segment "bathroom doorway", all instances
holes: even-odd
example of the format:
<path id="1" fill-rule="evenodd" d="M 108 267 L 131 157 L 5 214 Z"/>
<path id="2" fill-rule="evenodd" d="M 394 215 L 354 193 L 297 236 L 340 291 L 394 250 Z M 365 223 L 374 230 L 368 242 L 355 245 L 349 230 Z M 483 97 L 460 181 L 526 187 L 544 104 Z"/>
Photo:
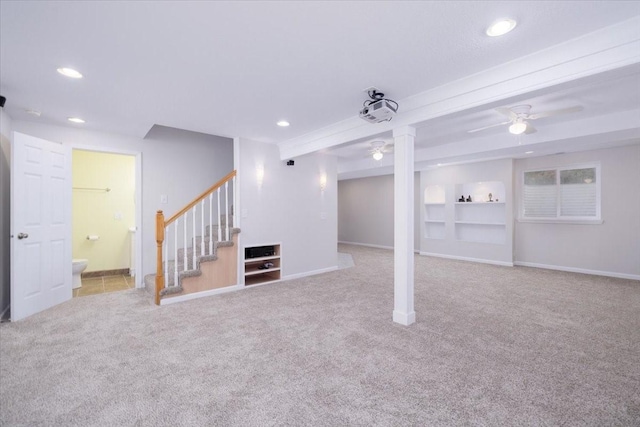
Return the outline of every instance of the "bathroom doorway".
<path id="1" fill-rule="evenodd" d="M 140 274 L 136 274 L 136 265 L 140 258 L 140 246 L 139 226 L 141 217 L 140 194 L 140 154 L 105 151 L 92 148 L 72 148 L 72 247 L 74 278 L 73 297 L 77 297 L 125 290 L 141 286 Z"/>

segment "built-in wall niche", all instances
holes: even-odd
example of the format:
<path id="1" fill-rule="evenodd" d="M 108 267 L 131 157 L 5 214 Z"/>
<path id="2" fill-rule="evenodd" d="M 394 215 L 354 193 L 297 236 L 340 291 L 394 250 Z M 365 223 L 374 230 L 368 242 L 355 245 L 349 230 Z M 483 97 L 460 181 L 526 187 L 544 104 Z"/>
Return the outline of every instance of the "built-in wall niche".
<path id="1" fill-rule="evenodd" d="M 457 240 L 472 242 L 506 244 L 506 220 L 505 187 L 502 182 L 495 181 L 471 183 L 457 184 L 456 189 L 455 220 L 455 234 Z"/>
<path id="2" fill-rule="evenodd" d="M 505 188 L 504 183 L 497 181 L 488 181 L 486 182 L 478 182 L 459 184 L 456 185 L 456 201 L 460 202 L 460 199 L 464 197 L 466 203 L 469 197 L 471 197 L 471 202 L 492 202 L 505 203 Z"/>
<path id="3" fill-rule="evenodd" d="M 424 191 L 424 204 L 425 214 L 424 218 L 425 226 L 425 238 L 434 239 L 445 239 L 445 188 L 441 185 L 427 185 Z"/>

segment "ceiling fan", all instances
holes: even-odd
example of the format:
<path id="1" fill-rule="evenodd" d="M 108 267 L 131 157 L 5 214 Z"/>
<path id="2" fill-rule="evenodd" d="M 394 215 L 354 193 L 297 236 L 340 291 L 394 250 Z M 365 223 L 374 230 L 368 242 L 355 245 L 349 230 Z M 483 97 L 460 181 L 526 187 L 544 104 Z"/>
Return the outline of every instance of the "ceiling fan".
<path id="1" fill-rule="evenodd" d="M 383 158 L 383 154 L 393 151 L 393 144 L 384 141 L 378 140 L 370 143 L 371 147 L 368 152 L 368 155 L 372 155 L 373 159 L 377 161 L 381 160 Z"/>
<path id="2" fill-rule="evenodd" d="M 499 126 L 510 124 L 509 128 L 509 132 L 516 135 L 523 134 L 530 134 L 537 131 L 529 122 L 541 118 L 565 114 L 581 111 L 584 108 L 581 106 L 577 106 L 561 109 L 531 114 L 531 105 L 519 105 L 508 108 L 497 108 L 494 110 L 510 119 L 503 122 L 488 126 L 467 131 L 468 133 L 472 133 Z"/>

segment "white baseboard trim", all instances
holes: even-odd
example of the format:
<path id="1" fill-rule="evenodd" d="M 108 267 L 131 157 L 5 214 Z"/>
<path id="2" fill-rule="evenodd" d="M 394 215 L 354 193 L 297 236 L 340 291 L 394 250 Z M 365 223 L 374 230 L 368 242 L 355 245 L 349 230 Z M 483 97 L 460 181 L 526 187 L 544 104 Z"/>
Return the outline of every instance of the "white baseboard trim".
<path id="1" fill-rule="evenodd" d="M 513 267 L 514 263 L 510 262 L 482 259 L 467 257 L 457 256 L 437 253 L 423 252 L 419 252 L 420 255 L 436 257 L 448 259 L 467 261 L 496 265 L 503 266 Z"/>
<path id="2" fill-rule="evenodd" d="M 273 284 L 279 282 L 291 280 L 305 277 L 329 272 L 338 270 L 338 266 L 330 267 L 292 275 L 284 276 L 279 280 L 275 280 L 248 286 L 241 284 L 199 292 L 167 298 L 160 299 L 160 306 L 192 300 L 209 296 L 258 287 L 264 285 Z"/>
<path id="3" fill-rule="evenodd" d="M 338 241 L 339 244 L 344 244 L 360 246 L 375 248 L 389 250 L 394 250 L 394 247 L 390 246 L 377 245 L 362 243 L 350 242 L 342 241 Z M 419 250 L 414 250 L 414 253 L 419 254 Z"/>
<path id="4" fill-rule="evenodd" d="M 539 268 L 562 271 L 586 274 L 610 277 L 634 280 L 640 280 L 640 275 L 613 272 L 594 270 L 562 266 L 525 262 L 516 261 L 513 265 L 519 266 Z"/>
<path id="5" fill-rule="evenodd" d="M 338 241 L 339 244 L 346 244 L 360 246 L 376 248 L 381 249 L 393 250 L 394 248 L 395 247 L 389 246 L 377 245 L 371 244 L 352 242 L 342 241 Z"/>
<path id="6" fill-rule="evenodd" d="M 182 295 L 177 296 L 168 298 L 164 298 L 159 301 L 161 306 L 200 298 L 215 295 L 231 292 L 239 290 L 244 289 L 244 286 L 240 285 L 235 285 L 222 288 L 215 289 Z"/>
<path id="7" fill-rule="evenodd" d="M 8 304 L 0 314 L 0 319 L 4 319 L 6 314 L 10 308 L 10 304 Z"/>
<path id="8" fill-rule="evenodd" d="M 338 265 L 322 269 L 314 270 L 302 273 L 294 274 L 281 277 L 281 281 L 285 281 L 292 280 L 305 277 L 316 275 L 338 270 Z"/>
<path id="9" fill-rule="evenodd" d="M 415 323 L 415 317 L 416 315 L 414 311 L 410 312 L 411 313 L 406 313 L 395 310 L 393 312 L 393 321 L 402 325 L 407 326 L 411 325 L 411 324 Z"/>

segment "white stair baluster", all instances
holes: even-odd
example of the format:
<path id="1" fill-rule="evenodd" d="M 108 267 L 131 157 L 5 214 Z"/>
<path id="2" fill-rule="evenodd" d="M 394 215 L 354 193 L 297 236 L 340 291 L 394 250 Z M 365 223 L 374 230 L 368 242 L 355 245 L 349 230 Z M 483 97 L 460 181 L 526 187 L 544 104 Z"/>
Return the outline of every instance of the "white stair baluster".
<path id="1" fill-rule="evenodd" d="M 212 220 L 213 216 L 212 215 L 213 197 L 213 193 L 209 194 L 209 255 L 213 255 L 213 246 L 212 242 L 213 232 L 212 226 L 213 228 Z"/>
<path id="2" fill-rule="evenodd" d="M 179 218 L 175 221 L 174 228 L 174 282 L 174 286 L 177 286 L 178 282 L 178 246 L 177 248 L 178 242 L 178 228 Z"/>
<path id="3" fill-rule="evenodd" d="M 164 287 L 166 288 L 168 285 L 168 263 L 169 265 L 168 255 L 169 249 L 168 238 L 166 238 L 166 231 L 168 227 L 165 227 L 165 238 L 163 244 L 163 249 L 164 271 Z"/>
<path id="4" fill-rule="evenodd" d="M 205 219 L 204 213 L 205 207 L 205 203 L 204 198 L 201 202 L 201 243 L 200 241 L 201 251 L 200 249 L 201 256 L 205 256 L 205 246 L 204 242 L 205 232 L 204 233 L 205 227 Z"/>
<path id="5" fill-rule="evenodd" d="M 185 271 L 187 267 L 187 217 L 186 212 L 183 216 L 183 234 L 184 232 L 183 239 L 183 270 L 181 271 Z"/>
<path id="6" fill-rule="evenodd" d="M 228 182 L 229 181 L 225 182 L 225 203 L 226 233 L 226 241 L 229 241 L 229 215 L 228 190 Z"/>
<path id="7" fill-rule="evenodd" d="M 218 219 L 218 230 L 217 241 L 220 241 L 221 237 L 221 218 L 220 199 L 220 188 L 218 188 L 217 191 Z"/>
<path id="8" fill-rule="evenodd" d="M 192 243 L 193 241 L 192 248 L 192 261 L 193 263 L 191 269 L 195 269 L 196 263 L 196 249 L 195 245 L 196 229 L 196 209 L 197 205 L 195 205 L 192 209 Z"/>

